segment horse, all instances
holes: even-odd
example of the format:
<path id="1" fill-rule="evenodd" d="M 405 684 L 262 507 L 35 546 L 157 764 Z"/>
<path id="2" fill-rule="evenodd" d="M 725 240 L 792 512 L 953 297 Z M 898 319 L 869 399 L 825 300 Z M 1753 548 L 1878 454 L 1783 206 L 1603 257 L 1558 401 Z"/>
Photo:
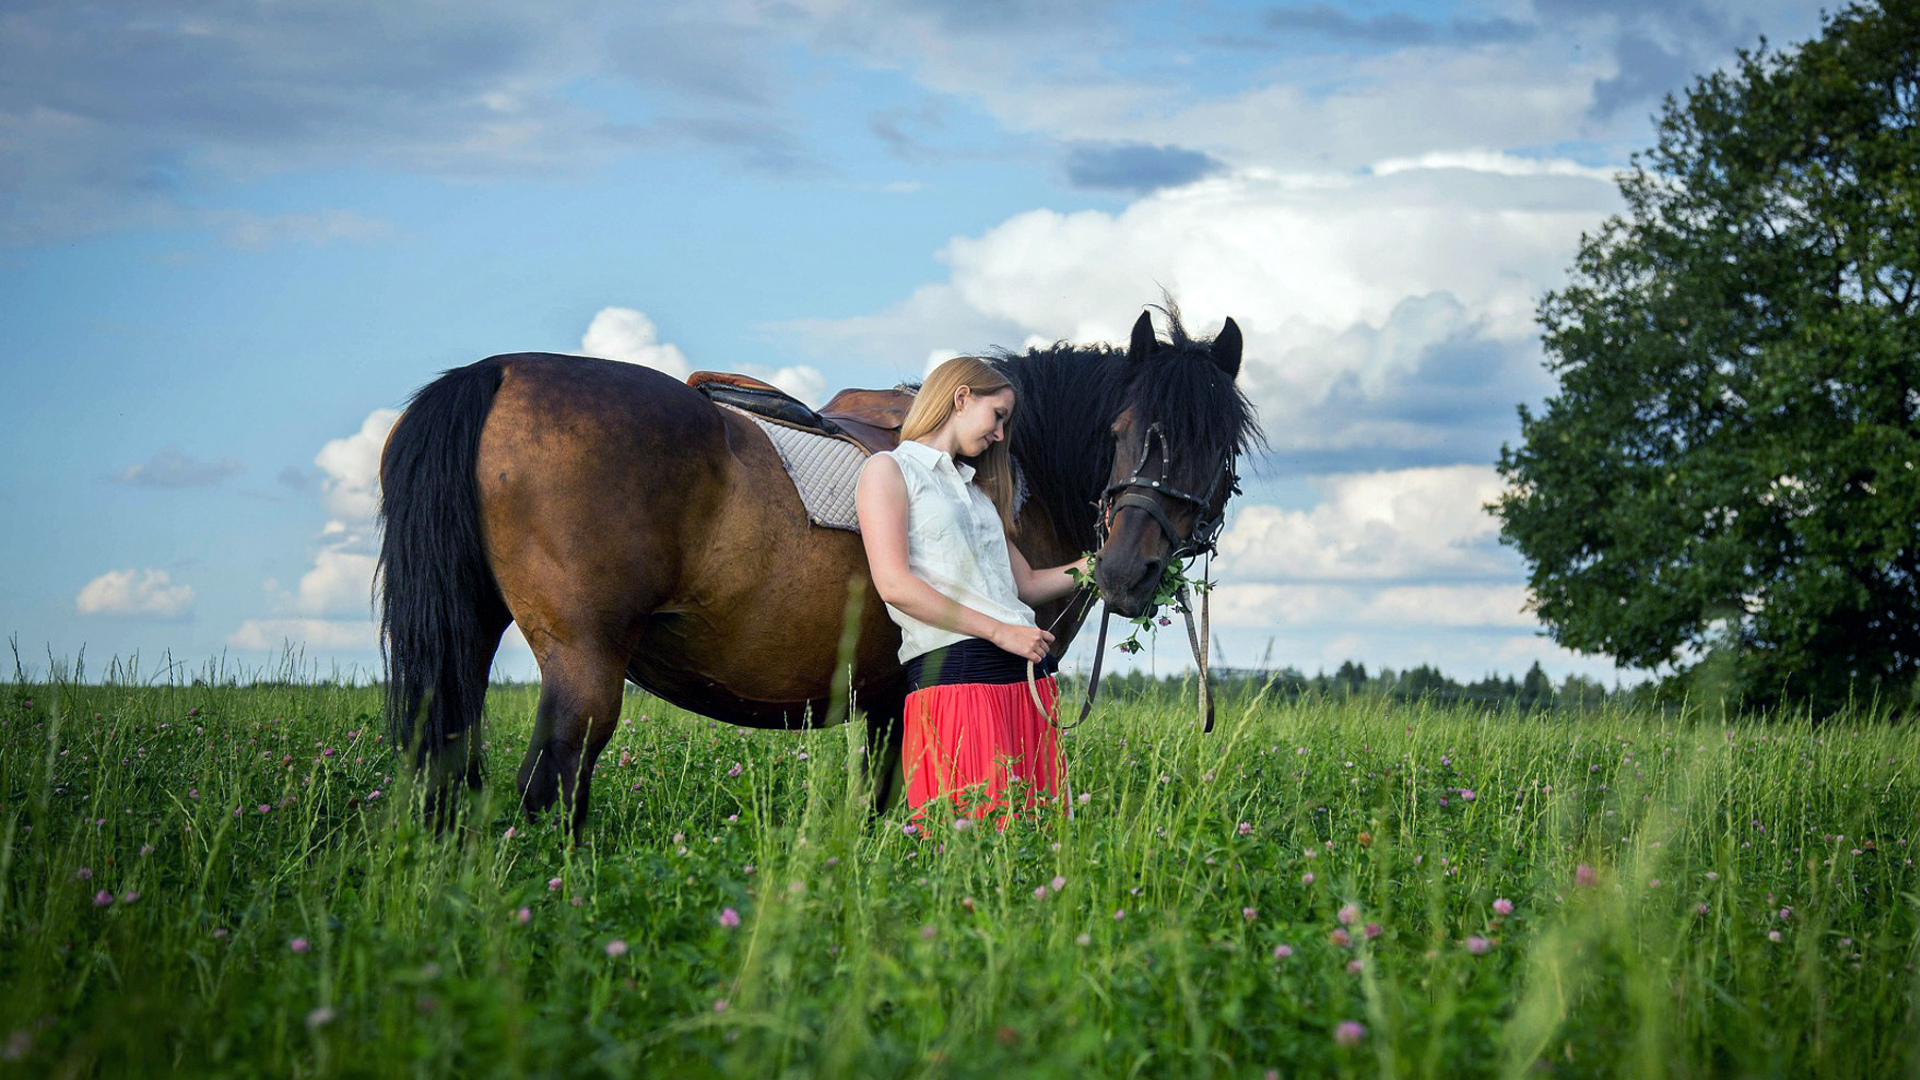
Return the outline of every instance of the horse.
<path id="1" fill-rule="evenodd" d="M 905 688 L 898 633 L 872 585 L 858 534 L 813 526 L 768 437 L 751 421 L 663 373 L 635 364 L 550 353 L 496 355 L 443 373 L 412 395 L 382 450 L 378 592 L 389 735 L 424 781 L 428 816 L 442 821 L 460 787 L 480 788 L 484 763 L 478 731 L 489 669 L 506 627 L 518 623 L 542 677 L 534 731 L 516 778 L 524 813 L 536 817 L 562 801 L 576 839 L 585 832 L 594 764 L 616 728 L 625 680 L 698 715 L 753 729 L 798 729 L 844 719 L 834 702 L 857 701 L 865 715 L 877 814 L 897 788 Z M 1094 580 L 1109 609 L 1131 618 L 1149 610 L 1167 565 L 1218 534 L 1239 456 L 1261 438 L 1251 405 L 1236 385 L 1243 337 L 1231 318 L 1214 339 L 1190 339 L 1169 299 L 1165 342 L 1143 310 L 1126 347 L 1066 345 L 991 356 L 1017 391 L 1009 447 L 1026 490 L 1012 538 L 1032 566 L 1060 565 L 1097 549 Z M 1085 591 L 1036 612 L 1063 655 L 1096 599 Z"/>

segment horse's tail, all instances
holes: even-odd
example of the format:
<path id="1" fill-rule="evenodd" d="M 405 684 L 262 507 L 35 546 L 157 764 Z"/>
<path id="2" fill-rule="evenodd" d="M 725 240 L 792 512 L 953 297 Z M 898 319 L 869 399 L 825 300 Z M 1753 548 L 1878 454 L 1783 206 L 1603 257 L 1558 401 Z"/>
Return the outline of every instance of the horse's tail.
<path id="1" fill-rule="evenodd" d="M 492 656 L 511 617 L 488 562 L 481 521 L 477 460 L 482 429 L 504 375 L 497 357 L 445 372 L 415 394 L 389 435 L 381 460 L 380 515 L 385 527 L 378 562 L 381 644 L 387 678 L 386 707 L 390 736 L 396 746 L 411 747 L 416 768 L 434 759 L 480 720 Z M 468 747 L 468 783 L 477 783 L 479 755 Z"/>

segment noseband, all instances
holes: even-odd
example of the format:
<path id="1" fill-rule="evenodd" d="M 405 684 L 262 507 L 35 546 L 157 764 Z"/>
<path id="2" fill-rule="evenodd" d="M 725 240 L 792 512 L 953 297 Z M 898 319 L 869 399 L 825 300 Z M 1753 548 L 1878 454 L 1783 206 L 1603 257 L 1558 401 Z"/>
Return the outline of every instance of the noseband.
<path id="1" fill-rule="evenodd" d="M 1230 496 L 1240 492 L 1233 456 L 1229 455 L 1204 497 L 1198 497 L 1174 487 L 1167 478 L 1172 474 L 1173 449 L 1161 424 L 1156 422 L 1149 425 L 1143 439 L 1139 458 L 1129 478 L 1107 486 L 1098 504 L 1098 531 L 1102 548 L 1107 541 L 1113 519 L 1122 509 L 1135 508 L 1144 511 L 1159 525 L 1172 547 L 1170 560 L 1179 560 L 1213 552 L 1224 522 L 1224 507 L 1219 514 L 1209 516 L 1213 500 L 1225 482 Z M 1192 505 L 1196 522 L 1191 535 L 1183 539 L 1170 521 L 1155 494 Z M 1162 472 L 1160 479 L 1150 479 L 1142 475 L 1157 437 L 1161 446 Z"/>

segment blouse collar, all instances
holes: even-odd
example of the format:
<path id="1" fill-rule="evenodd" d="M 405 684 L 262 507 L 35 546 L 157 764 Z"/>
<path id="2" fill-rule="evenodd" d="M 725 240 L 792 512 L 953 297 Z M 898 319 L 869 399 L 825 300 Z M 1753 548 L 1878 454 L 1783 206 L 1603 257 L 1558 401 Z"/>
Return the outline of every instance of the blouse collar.
<path id="1" fill-rule="evenodd" d="M 909 454 L 927 466 L 936 470 L 943 467 L 955 473 L 963 483 L 970 483 L 975 474 L 975 468 L 938 449 L 913 440 L 902 440 L 898 450 Z"/>

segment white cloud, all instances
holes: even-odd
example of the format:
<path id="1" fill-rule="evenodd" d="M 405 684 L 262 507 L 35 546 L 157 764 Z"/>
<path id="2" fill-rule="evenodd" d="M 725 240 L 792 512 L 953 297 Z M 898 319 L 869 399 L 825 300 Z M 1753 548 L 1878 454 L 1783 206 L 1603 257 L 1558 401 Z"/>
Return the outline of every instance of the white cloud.
<path id="1" fill-rule="evenodd" d="M 372 553 L 351 550 L 344 546 L 328 546 L 316 553 L 313 567 L 303 575 L 293 596 L 287 599 L 292 611 L 307 615 L 331 615 L 365 613 L 370 606 L 376 558 Z"/>
<path id="2" fill-rule="evenodd" d="M 375 626 L 370 620 L 335 620 L 316 618 L 246 619 L 235 632 L 227 636 L 226 643 L 236 648 L 252 650 L 278 650 L 289 645 L 310 650 L 374 651 L 378 647 Z"/>
<path id="3" fill-rule="evenodd" d="M 354 434 L 327 442 L 313 460 L 324 474 L 322 484 L 323 500 L 328 511 L 333 517 L 350 525 L 372 523 L 378 508 L 379 461 L 389 432 L 400 414 L 396 409 L 380 408 L 372 411 Z"/>
<path id="4" fill-rule="evenodd" d="M 586 355 L 638 364 L 652 368 L 677 379 L 685 379 L 694 369 L 677 345 L 659 341 L 657 328 L 648 316 L 636 309 L 610 306 L 602 309 L 595 315 L 582 339 L 581 348 Z M 824 402 L 827 388 L 825 376 L 815 367 L 804 365 L 791 365 L 774 368 L 749 363 L 732 365 L 725 370 L 754 377 L 776 386 L 801 401 L 816 406 Z"/>
<path id="5" fill-rule="evenodd" d="M 1497 544 L 1498 522 L 1482 508 L 1499 496 L 1503 486 L 1493 467 L 1464 465 L 1329 476 L 1312 482 L 1324 499 L 1310 510 L 1289 510 L 1267 504 L 1241 507 L 1220 542 L 1220 572 L 1226 580 L 1280 582 L 1347 581 L 1423 581 L 1437 579 L 1513 580 L 1519 573 L 1518 559 Z"/>
<path id="6" fill-rule="evenodd" d="M 581 341 L 582 351 L 587 355 L 645 365 L 677 379 L 683 379 L 693 370 L 677 345 L 659 343 L 657 327 L 645 314 L 632 308 L 610 306 L 602 309 L 595 315 Z"/>
<path id="7" fill-rule="evenodd" d="M 1270 431 L 1284 431 L 1293 450 L 1418 449 L 1440 452 L 1463 430 L 1472 432 L 1471 456 L 1488 461 L 1517 401 L 1535 399 L 1550 385 L 1539 369 L 1533 313 L 1539 293 L 1561 280 L 1583 230 L 1593 228 L 1617 201 L 1610 186 L 1582 176 L 1420 168 L 1379 175 L 1288 175 L 1248 170 L 1149 195 L 1117 213 L 1029 210 L 977 236 L 954 238 L 943 254 L 951 269 L 948 283 L 923 287 L 890 311 L 854 320 L 794 324 L 818 355 L 856 355 L 898 366 L 900 357 L 1032 340 L 1123 341 L 1134 318 L 1166 288 L 1180 304 L 1191 332 L 1210 335 L 1231 315 L 1247 337 L 1242 382 Z"/>
<path id="8" fill-rule="evenodd" d="M 125 569 L 105 573 L 88 582 L 76 596 L 76 610 L 82 615 L 107 615 L 170 619 L 184 618 L 191 612 L 195 597 L 195 590 L 187 584 L 174 584 L 168 571 L 153 569 Z"/>

